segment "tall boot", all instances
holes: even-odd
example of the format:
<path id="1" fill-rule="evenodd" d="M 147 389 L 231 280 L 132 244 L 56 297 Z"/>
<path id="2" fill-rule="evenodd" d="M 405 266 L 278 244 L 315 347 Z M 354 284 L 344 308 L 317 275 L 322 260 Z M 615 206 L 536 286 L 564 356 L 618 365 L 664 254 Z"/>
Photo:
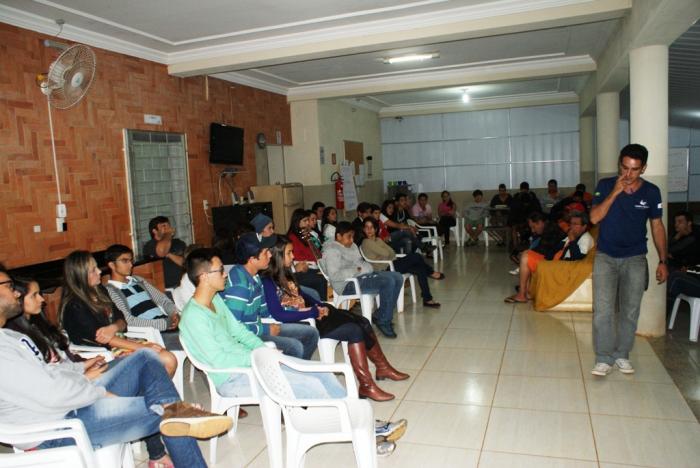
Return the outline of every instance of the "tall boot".
<path id="1" fill-rule="evenodd" d="M 383 380 L 387 378 L 391 380 L 397 381 L 409 379 L 410 375 L 401 372 L 392 367 L 382 350 L 378 341 L 375 338 L 375 345 L 368 351 L 366 351 L 367 357 L 376 365 L 376 380 Z"/>
<path id="2" fill-rule="evenodd" d="M 374 381 L 368 366 L 367 355 L 364 342 L 348 344 L 348 354 L 355 374 L 359 383 L 358 393 L 360 397 L 369 398 L 376 401 L 388 401 L 394 399 L 394 395 L 383 391 Z"/>

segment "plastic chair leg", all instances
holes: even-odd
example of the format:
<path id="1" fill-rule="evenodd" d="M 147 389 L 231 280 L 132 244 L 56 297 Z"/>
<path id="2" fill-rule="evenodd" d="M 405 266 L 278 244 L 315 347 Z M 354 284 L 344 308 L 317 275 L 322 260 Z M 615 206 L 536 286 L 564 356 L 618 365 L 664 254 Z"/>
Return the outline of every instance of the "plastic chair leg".
<path id="1" fill-rule="evenodd" d="M 409 283 L 411 290 L 412 303 L 414 304 L 417 302 L 416 289 L 415 281 L 416 281 L 415 275 L 411 275 L 409 278 Z"/>
<path id="2" fill-rule="evenodd" d="M 690 335 L 689 337 L 690 341 L 696 342 L 698 341 L 698 337 L 700 325 L 700 298 L 692 298 L 690 302 L 691 310 L 691 314 Z"/>
<path id="3" fill-rule="evenodd" d="M 405 290 L 405 281 L 402 285 L 398 298 L 397 303 L 397 309 L 398 313 L 402 313 L 404 310 L 404 304 L 405 300 L 404 296 Z"/>
<path id="4" fill-rule="evenodd" d="M 681 299 L 680 295 L 675 299 L 674 303 L 669 324 L 668 329 L 673 329 L 677 313 Z"/>

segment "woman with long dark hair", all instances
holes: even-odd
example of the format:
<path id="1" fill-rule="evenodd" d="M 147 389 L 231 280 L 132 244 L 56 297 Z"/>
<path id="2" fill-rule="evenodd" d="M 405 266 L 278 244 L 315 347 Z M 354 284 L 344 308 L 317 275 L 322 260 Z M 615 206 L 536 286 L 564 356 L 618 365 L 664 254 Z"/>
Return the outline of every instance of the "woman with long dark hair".
<path id="1" fill-rule="evenodd" d="M 46 363 L 68 365 L 73 362 L 74 371 L 82 371 L 89 380 L 96 380 L 104 373 L 106 368 L 103 356 L 88 359 L 84 359 L 70 351 L 68 338 L 58 327 L 48 322 L 43 313 L 44 300 L 37 282 L 32 280 L 15 279 L 14 283 L 16 291 L 20 292 L 19 302 L 22 309 L 22 314 L 8 321 L 5 327 L 26 335 L 31 341 L 24 339 L 19 340 Z M 175 466 L 166 451 L 158 433 L 145 438 L 146 445 L 149 456 L 149 468 L 171 468 Z"/>
<path id="2" fill-rule="evenodd" d="M 398 257 L 392 247 L 377 237 L 379 226 L 378 221 L 372 217 L 368 217 L 363 222 L 363 227 L 364 239 L 361 245 L 362 251 L 365 257 L 369 260 L 389 260 L 393 261 L 396 271 L 400 273 L 410 273 L 416 275 L 422 292 L 423 304 L 426 307 L 436 308 L 440 307 L 440 303 L 436 302 L 433 298 L 430 291 L 427 279 L 430 278 L 438 280 L 444 279 L 444 274 L 436 271 L 426 262 L 422 256 L 414 252 L 410 252 L 402 257 Z M 380 269 L 385 270 L 387 265 L 374 263 L 372 265 L 375 270 Z"/>
<path id="3" fill-rule="evenodd" d="M 287 235 L 292 244 L 295 258 L 294 267 L 294 275 L 297 282 L 303 286 L 311 289 L 315 291 L 321 301 L 327 300 L 327 283 L 324 277 L 319 273 L 316 263 L 321 256 L 320 246 L 315 244 L 315 239 L 311 234 L 311 227 L 309 223 L 309 219 L 310 211 L 305 210 L 300 208 L 295 210 L 292 214 Z"/>
<path id="4" fill-rule="evenodd" d="M 277 236 L 276 244 L 271 250 L 272 255 L 269 267 L 263 274 L 263 283 L 267 305 L 272 317 L 282 322 L 295 322 L 308 318 L 314 318 L 321 338 L 329 338 L 348 342 L 348 352 L 354 372 L 359 382 L 359 395 L 378 401 L 385 401 L 393 399 L 394 395 L 381 390 L 373 379 L 368 366 L 368 359 L 375 363 L 377 380 L 388 378 L 392 380 L 406 380 L 410 375 L 398 371 L 391 366 L 381 348 L 369 321 L 363 317 L 315 300 L 301 291 L 291 272 L 291 268 L 294 258 L 292 243 L 284 236 Z"/>
<path id="5" fill-rule="evenodd" d="M 324 207 L 322 218 L 322 233 L 324 241 L 333 240 L 335 239 L 335 229 L 337 222 L 337 212 L 336 208 L 332 206 Z"/>
<path id="6" fill-rule="evenodd" d="M 135 351 L 142 348 L 151 348 L 157 352 L 169 375 L 173 375 L 177 367 L 177 362 L 174 355 L 155 343 L 139 343 L 120 336 L 127 328 L 126 322 L 122 313 L 113 303 L 101 282 L 101 271 L 89 251 L 74 251 L 65 258 L 64 265 L 64 274 L 59 316 L 60 322 L 66 331 L 71 342 L 81 345 L 101 346 Z"/>

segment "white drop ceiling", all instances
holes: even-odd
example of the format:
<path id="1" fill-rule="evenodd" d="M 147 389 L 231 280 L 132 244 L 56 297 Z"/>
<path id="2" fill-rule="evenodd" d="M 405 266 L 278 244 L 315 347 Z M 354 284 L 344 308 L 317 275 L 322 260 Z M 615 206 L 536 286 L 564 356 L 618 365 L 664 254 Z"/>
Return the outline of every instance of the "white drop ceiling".
<path id="1" fill-rule="evenodd" d="M 167 64 L 173 74 L 184 76 L 207 74 L 288 95 L 289 100 L 316 98 L 340 98 L 390 114 L 394 110 L 457 105 L 466 86 L 474 103 L 498 100 L 505 103 L 522 99 L 571 102 L 597 67 L 597 60 L 632 5 L 632 0 L 307 0 L 301 1 L 273 0 L 0 0 L 0 21 L 69 39 Z M 670 96 L 672 120 L 683 119 L 684 123 L 700 122 L 700 101 L 697 84 L 700 80 L 700 31 L 696 24 L 670 48 Z M 423 62 L 387 65 L 380 59 L 415 52 L 439 52 L 439 58 Z M 59 18 L 67 21 L 62 30 L 52 21 Z"/>

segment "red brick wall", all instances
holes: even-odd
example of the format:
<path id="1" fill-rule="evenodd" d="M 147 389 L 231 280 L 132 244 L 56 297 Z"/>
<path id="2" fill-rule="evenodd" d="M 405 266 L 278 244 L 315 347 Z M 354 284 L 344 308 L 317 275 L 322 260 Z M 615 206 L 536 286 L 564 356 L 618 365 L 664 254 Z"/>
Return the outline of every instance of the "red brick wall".
<path id="1" fill-rule="evenodd" d="M 245 173 L 236 176 L 234 183 L 237 191 L 242 193 L 255 183 L 254 141 L 257 132 L 264 132 L 274 142 L 274 130 L 282 130 L 284 144 L 291 144 L 290 111 L 285 96 L 215 79 L 209 78 L 209 100 L 205 100 L 205 81 L 203 77 L 181 78 L 169 76 L 165 66 L 133 57 L 96 49 L 97 71 L 95 79 L 85 98 L 74 109 L 53 111 L 62 196 L 68 210 L 68 232 L 55 233 L 55 206 L 57 202 L 51 155 L 46 99 L 35 82 L 36 73 L 46 72 L 59 52 L 44 47 L 42 41 L 46 36 L 0 23 L 0 247 L 0 262 L 13 267 L 61 258 L 74 249 L 100 250 L 115 242 L 130 244 L 129 211 L 123 147 L 123 130 L 127 128 L 185 133 L 187 137 L 194 230 L 196 242 L 209 243 L 213 232 L 202 211 L 202 200 L 207 199 L 213 207 L 218 196 L 217 175 L 222 166 L 208 164 L 208 127 L 213 120 L 245 128 Z M 143 124 L 144 113 L 162 115 L 163 125 L 157 126 Z M 42 233 L 33 234 L 33 225 L 41 225 Z"/>

